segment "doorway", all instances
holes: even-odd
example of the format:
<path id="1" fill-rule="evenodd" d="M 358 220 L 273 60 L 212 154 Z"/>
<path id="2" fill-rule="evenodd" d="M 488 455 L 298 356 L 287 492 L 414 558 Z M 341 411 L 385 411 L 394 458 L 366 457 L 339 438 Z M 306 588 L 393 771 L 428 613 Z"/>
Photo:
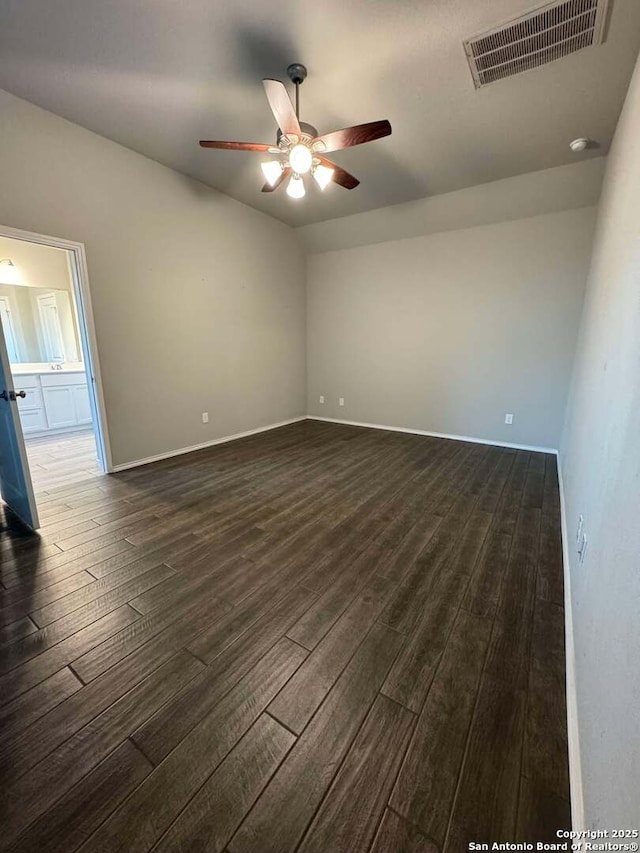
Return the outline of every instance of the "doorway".
<path id="1" fill-rule="evenodd" d="M 32 503 L 56 490 L 111 470 L 111 461 L 93 324 L 85 255 L 82 244 L 0 226 L 0 342 L 10 377 L 4 376 L 13 411 L 12 423 L 16 434 L 11 436 L 14 458 L 0 460 L 12 475 L 4 477 L 5 502 L 12 507 L 7 495 L 14 492 L 16 468 L 21 468 L 19 482 L 25 481 Z M 22 519 L 30 523 L 24 512 L 18 513 Z M 37 510 L 33 507 L 32 517 L 37 522 Z"/>

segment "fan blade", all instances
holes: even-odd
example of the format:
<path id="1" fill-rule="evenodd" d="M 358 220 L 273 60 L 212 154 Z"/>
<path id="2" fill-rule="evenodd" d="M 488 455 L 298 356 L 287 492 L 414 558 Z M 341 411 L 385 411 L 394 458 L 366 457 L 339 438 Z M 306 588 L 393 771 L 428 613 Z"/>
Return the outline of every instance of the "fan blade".
<path id="1" fill-rule="evenodd" d="M 359 180 L 330 160 L 323 157 L 318 157 L 320 164 L 335 171 L 332 180 L 332 181 L 347 189 L 353 189 L 359 185 Z"/>
<path id="2" fill-rule="evenodd" d="M 313 141 L 323 143 L 322 152 L 330 152 L 365 143 L 390 135 L 392 131 L 391 126 L 388 120 L 380 120 L 331 132 L 318 137 Z"/>
<path id="3" fill-rule="evenodd" d="M 272 192 L 279 188 L 279 187 L 291 173 L 291 169 L 289 167 L 285 167 L 280 176 L 273 185 L 266 182 L 262 188 L 261 192 Z"/>
<path id="4" fill-rule="evenodd" d="M 266 152 L 273 148 L 273 146 L 267 144 L 239 142 L 219 141 L 201 140 L 199 143 L 201 147 L 208 148 L 254 151 L 259 152 Z"/>
<path id="5" fill-rule="evenodd" d="M 283 134 L 294 134 L 300 137 L 301 133 L 300 125 L 293 106 L 283 83 L 277 80 L 268 78 L 262 80 L 269 104 L 278 125 Z"/>

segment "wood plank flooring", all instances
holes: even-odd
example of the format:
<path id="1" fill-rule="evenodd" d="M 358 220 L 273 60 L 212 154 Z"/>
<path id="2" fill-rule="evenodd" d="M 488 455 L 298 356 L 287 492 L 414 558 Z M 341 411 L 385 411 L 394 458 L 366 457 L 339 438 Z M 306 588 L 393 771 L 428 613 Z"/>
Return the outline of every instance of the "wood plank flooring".
<path id="1" fill-rule="evenodd" d="M 55 489 L 94 478 L 100 473 L 97 461 L 95 438 L 92 430 L 85 429 L 50 436 L 26 437 L 25 442 L 33 484 L 36 492 Z"/>
<path id="2" fill-rule="evenodd" d="M 565 672 L 558 484 L 555 457 L 501 448 L 307 421 L 246 439 L 107 477 L 85 468 L 67 470 L 74 453 L 70 439 L 46 450 L 43 442 L 29 453 L 49 466 L 36 474 L 42 528 L 40 536 L 24 535 L 4 517 L 0 537 L 0 769 L 2 787 L 0 849 L 16 852 L 203 851 L 210 853 L 463 853 L 471 841 L 544 841 L 570 825 L 564 685 Z"/>

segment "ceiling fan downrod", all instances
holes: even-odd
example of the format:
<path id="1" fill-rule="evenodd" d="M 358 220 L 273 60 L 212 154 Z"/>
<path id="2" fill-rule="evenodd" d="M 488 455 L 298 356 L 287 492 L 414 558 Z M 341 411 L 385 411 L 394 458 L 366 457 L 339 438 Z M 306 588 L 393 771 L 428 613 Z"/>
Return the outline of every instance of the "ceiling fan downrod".
<path id="1" fill-rule="evenodd" d="M 307 76 L 307 69 L 303 64 L 297 63 L 293 63 L 288 66 L 287 73 L 290 79 L 295 86 L 295 108 L 296 116 L 299 121 L 299 86 L 303 83 Z"/>

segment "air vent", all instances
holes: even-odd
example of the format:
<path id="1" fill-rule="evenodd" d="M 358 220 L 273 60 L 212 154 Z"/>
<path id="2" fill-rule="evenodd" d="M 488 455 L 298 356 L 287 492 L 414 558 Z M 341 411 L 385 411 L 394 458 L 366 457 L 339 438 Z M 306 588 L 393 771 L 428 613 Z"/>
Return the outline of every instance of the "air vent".
<path id="1" fill-rule="evenodd" d="M 606 12 L 609 0 L 563 0 L 543 6 L 530 13 L 464 41 L 464 45 L 476 89 L 496 81 L 549 63 L 582 49 L 602 42 Z"/>

